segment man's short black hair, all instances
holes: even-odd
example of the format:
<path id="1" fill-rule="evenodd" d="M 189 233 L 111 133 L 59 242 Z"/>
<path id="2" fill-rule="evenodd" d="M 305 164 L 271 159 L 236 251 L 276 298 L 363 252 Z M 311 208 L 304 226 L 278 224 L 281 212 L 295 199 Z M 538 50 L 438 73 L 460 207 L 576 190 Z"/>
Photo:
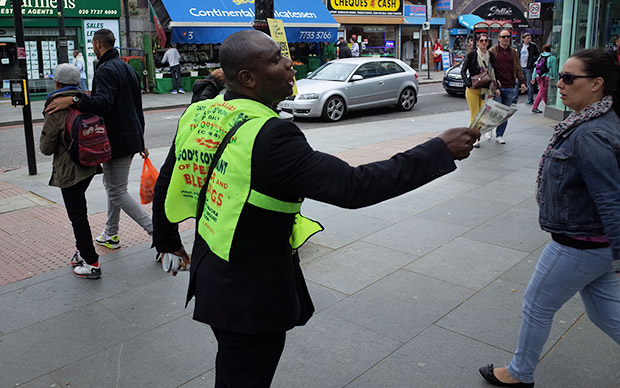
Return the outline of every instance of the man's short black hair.
<path id="1" fill-rule="evenodd" d="M 265 33 L 257 30 L 243 30 L 232 34 L 222 43 L 219 52 L 219 61 L 226 77 L 227 84 L 236 84 L 239 72 L 247 69 L 252 70 L 255 64 L 256 54 L 263 50 L 257 46 L 253 39 L 261 34 L 267 36 Z"/>
<path id="2" fill-rule="evenodd" d="M 114 47 L 115 41 L 115 37 L 112 31 L 108 29 L 99 29 L 94 33 L 92 41 L 98 41 L 105 47 L 111 48 Z"/>

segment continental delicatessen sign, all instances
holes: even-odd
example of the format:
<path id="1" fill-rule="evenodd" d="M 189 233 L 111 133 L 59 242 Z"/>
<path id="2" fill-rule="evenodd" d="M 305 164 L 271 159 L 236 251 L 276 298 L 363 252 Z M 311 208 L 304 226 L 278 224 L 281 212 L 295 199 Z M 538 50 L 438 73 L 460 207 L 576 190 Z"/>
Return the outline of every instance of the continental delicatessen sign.
<path id="1" fill-rule="evenodd" d="M 120 4 L 120 1 L 116 0 L 64 0 L 64 17 L 83 18 L 121 18 Z M 22 13 L 24 17 L 57 17 L 57 12 L 58 0 L 0 0 L 0 17 L 5 16 L 13 17 L 13 7 L 12 2 L 17 1 L 22 2 Z"/>
<path id="2" fill-rule="evenodd" d="M 328 9 L 332 14 L 351 15 L 403 15 L 403 7 L 402 0 L 328 0 Z"/>

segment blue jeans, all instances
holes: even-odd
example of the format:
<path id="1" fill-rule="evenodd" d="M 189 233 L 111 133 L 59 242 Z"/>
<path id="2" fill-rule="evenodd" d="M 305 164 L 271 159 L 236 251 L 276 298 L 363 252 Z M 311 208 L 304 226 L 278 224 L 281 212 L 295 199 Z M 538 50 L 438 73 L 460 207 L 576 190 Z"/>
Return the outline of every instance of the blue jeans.
<path id="1" fill-rule="evenodd" d="M 544 345 L 549 335 L 554 315 L 569 299 L 579 292 L 591 321 L 620 345 L 620 278 L 612 269 L 613 256 L 610 248 L 583 250 L 568 247 L 552 241 L 546 247 L 541 256 L 523 297 L 523 315 L 517 348 L 507 370 L 511 376 L 524 383 L 534 382 L 534 372 Z"/>
<path id="2" fill-rule="evenodd" d="M 503 104 L 507 106 L 510 106 L 514 99 L 518 95 L 516 89 L 512 88 L 500 88 L 500 96 L 494 98 L 494 100 Z M 507 121 L 497 127 L 496 132 L 496 137 L 502 137 L 505 131 L 507 126 Z"/>
<path id="3" fill-rule="evenodd" d="M 526 68 L 522 68 L 528 92 L 528 102 L 533 102 L 534 98 L 534 93 L 535 87 L 531 83 L 532 76 L 533 72 L 533 69 Z"/>
<path id="4" fill-rule="evenodd" d="M 172 80 L 173 90 L 177 90 L 182 89 L 182 87 L 181 70 L 180 65 L 170 66 L 170 71 Z"/>
<path id="5" fill-rule="evenodd" d="M 152 235 L 153 227 L 151 218 L 134 198 L 127 191 L 129 172 L 131 166 L 133 155 L 129 156 L 115 158 L 103 163 L 103 181 L 108 197 L 108 209 L 106 227 L 106 233 L 110 236 L 118 234 L 120 214 L 121 209 L 135 221 L 146 230 L 149 235 Z"/>

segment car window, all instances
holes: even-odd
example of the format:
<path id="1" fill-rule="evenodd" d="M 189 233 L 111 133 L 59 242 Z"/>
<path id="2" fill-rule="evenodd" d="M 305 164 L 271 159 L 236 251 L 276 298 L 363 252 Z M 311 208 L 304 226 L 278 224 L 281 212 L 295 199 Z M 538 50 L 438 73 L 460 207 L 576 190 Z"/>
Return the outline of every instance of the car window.
<path id="1" fill-rule="evenodd" d="M 356 65 L 351 63 L 344 63 L 336 61 L 332 61 L 325 64 L 318 69 L 309 76 L 308 79 L 320 80 L 335 81 L 345 81 L 354 69 L 355 69 Z"/>
<path id="2" fill-rule="evenodd" d="M 385 61 L 380 63 L 384 75 L 393 74 L 397 73 L 406 72 L 405 71 L 401 66 L 396 63 L 387 61 Z"/>
<path id="3" fill-rule="evenodd" d="M 354 74 L 355 75 L 360 75 L 365 79 L 373 78 L 378 76 L 381 75 L 380 69 L 377 66 L 376 62 L 370 62 L 372 63 L 367 63 L 360 66 Z"/>

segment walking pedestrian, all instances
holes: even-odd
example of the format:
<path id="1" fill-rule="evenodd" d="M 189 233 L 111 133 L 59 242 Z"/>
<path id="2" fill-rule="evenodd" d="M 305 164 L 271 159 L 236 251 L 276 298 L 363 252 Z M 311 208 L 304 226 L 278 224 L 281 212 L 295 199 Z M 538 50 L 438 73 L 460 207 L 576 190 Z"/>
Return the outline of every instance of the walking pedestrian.
<path id="1" fill-rule="evenodd" d="M 84 59 L 82 53 L 78 50 L 74 50 L 73 54 L 74 60 L 74 66 L 78 69 L 80 76 L 79 88 L 83 91 L 87 91 L 86 81 L 85 64 Z"/>
<path id="2" fill-rule="evenodd" d="M 498 97 L 495 97 L 495 100 L 507 106 L 511 105 L 517 93 L 515 87 L 517 78 L 520 85 L 521 92 L 526 91 L 525 80 L 519 61 L 519 56 L 516 50 L 510 46 L 510 39 L 512 35 L 509 30 L 501 30 L 499 37 L 499 44 L 488 50 L 495 56 L 495 74 L 500 93 Z M 503 137 L 508 123 L 507 121 L 496 128 L 496 142 L 500 144 L 505 144 L 506 142 Z M 493 135 L 491 130 L 484 135 L 490 140 Z"/>
<path id="3" fill-rule="evenodd" d="M 46 114 L 40 139 L 40 150 L 45 155 L 53 155 L 53 167 L 49 185 L 59 187 L 61 191 L 68 217 L 71 222 L 76 244 L 76 250 L 70 260 L 74 268 L 74 274 L 80 277 L 93 279 L 101 277 L 101 271 L 98 260 L 99 257 L 94 247 L 87 212 L 87 202 L 85 193 L 95 174 L 101 172 L 101 166 L 85 167 L 79 166 L 71 159 L 68 149 L 66 122 L 68 111 L 63 109 L 55 112 Z M 67 97 L 71 98 L 79 93 L 80 73 L 77 67 L 64 63 L 55 67 L 53 77 L 56 90 L 48 95 L 45 104 L 46 108 L 55 98 Z"/>
<path id="4" fill-rule="evenodd" d="M 557 58 L 551 54 L 551 44 L 543 45 L 543 52 L 537 61 L 536 60 L 535 78 L 531 80 L 532 83 L 537 82 L 539 87 L 539 90 L 533 104 L 532 113 L 542 113 L 542 111 L 538 109 L 541 101 L 544 101 L 545 105 L 547 105 L 547 96 L 550 78 L 555 78 L 557 75 Z"/>
<path id="5" fill-rule="evenodd" d="M 528 98 L 527 105 L 532 105 L 534 101 L 534 85 L 532 82 L 533 74 L 537 59 L 539 58 L 540 53 L 536 44 L 531 41 L 531 35 L 525 32 L 522 36 L 522 43 L 517 47 L 517 51 L 519 54 L 521 69 L 525 78 L 525 82 L 528 93 Z"/>
<path id="6" fill-rule="evenodd" d="M 591 321 L 620 345 L 620 203 L 620 168 L 618 154 L 620 147 L 620 102 L 618 92 L 620 81 L 620 70 L 611 56 L 602 50 L 595 49 L 577 52 L 565 62 L 557 84 L 563 104 L 574 111 L 566 119 L 555 126 L 555 132 L 541 159 L 537 180 L 537 199 L 539 207 L 539 222 L 542 229 L 551 233 L 552 240 L 543 251 L 523 297 L 523 314 L 517 347 L 508 367 L 496 368 L 492 364 L 479 368 L 483 378 L 493 385 L 524 388 L 534 387 L 534 373 L 544 345 L 549 335 L 555 313 L 578 292 Z"/>
<path id="7" fill-rule="evenodd" d="M 51 113 L 74 106 L 82 111 L 101 115 L 104 119 L 111 148 L 112 158 L 103 164 L 103 181 L 108 198 L 108 206 L 106 227 L 102 234 L 95 239 L 96 243 L 111 249 L 121 248 L 118 232 L 121 208 L 151 236 L 153 228 L 151 218 L 134 198 L 127 191 L 129 172 L 134 155 L 138 153 L 144 158 L 148 157 L 148 150 L 145 146 L 144 137 L 144 120 L 139 79 L 134 69 L 120 59 L 118 50 L 114 49 L 115 38 L 113 32 L 107 29 L 100 29 L 92 36 L 93 50 L 99 60 L 93 80 L 91 94 L 79 93 L 73 96 L 61 96 L 51 101 L 44 111 Z"/>
<path id="8" fill-rule="evenodd" d="M 314 310 L 300 266 L 296 248 L 314 233 L 322 229 L 320 225 L 301 216 L 299 212 L 304 197 L 349 208 L 367 206 L 405 193 L 455 169 L 454 159 L 466 158 L 479 134 L 477 130 L 456 128 L 445 131 L 436 138 L 384 161 L 353 167 L 336 157 L 313 150 L 298 127 L 293 122 L 279 119 L 272 107 L 292 93 L 295 72 L 290 59 L 282 56 L 279 45 L 269 36 L 257 30 L 244 30 L 230 35 L 221 46 L 219 58 L 226 77 L 227 93 L 214 99 L 191 104 L 179 121 L 178 130 L 157 182 L 153 206 L 154 218 L 154 244 L 159 252 L 170 252 L 189 260 L 180 238 L 176 222 L 198 215 L 197 231 L 192 252 L 188 299 L 195 297 L 194 319 L 210 325 L 218 344 L 215 388 L 269 388 L 284 347 L 286 331 L 307 322 Z M 213 167 L 214 175 L 206 176 L 216 149 L 233 128 L 239 128 Z M 204 122 L 204 131 L 192 130 Z M 203 191 L 204 202 L 198 199 Z"/>
<path id="9" fill-rule="evenodd" d="M 169 64 L 173 87 L 171 94 L 178 94 L 177 93 L 186 94 L 182 87 L 182 82 L 180 62 L 180 55 L 178 51 L 174 45 L 168 48 L 165 53 L 161 61 L 162 64 L 167 63 Z"/>
<path id="10" fill-rule="evenodd" d="M 352 57 L 359 57 L 360 55 L 360 47 L 358 42 L 357 41 L 357 36 L 354 34 L 353 34 L 350 39 L 351 46 L 350 49 Z"/>
<path id="11" fill-rule="evenodd" d="M 466 98 L 470 111 L 470 125 L 487 98 L 493 98 L 500 94 L 497 88 L 494 67 L 495 59 L 494 55 L 487 50 L 489 39 L 487 33 L 482 33 L 478 36 L 477 43 L 477 50 L 472 51 L 466 55 L 461 66 L 461 75 L 466 87 Z M 472 78 L 484 71 L 488 73 L 492 81 L 489 85 L 483 88 L 474 88 Z M 480 148 L 479 139 L 473 144 L 474 148 Z"/>
<path id="12" fill-rule="evenodd" d="M 441 40 L 437 39 L 433 46 L 434 66 L 434 71 L 440 71 L 441 69 L 442 55 L 443 51 L 443 47 L 441 44 Z"/>

